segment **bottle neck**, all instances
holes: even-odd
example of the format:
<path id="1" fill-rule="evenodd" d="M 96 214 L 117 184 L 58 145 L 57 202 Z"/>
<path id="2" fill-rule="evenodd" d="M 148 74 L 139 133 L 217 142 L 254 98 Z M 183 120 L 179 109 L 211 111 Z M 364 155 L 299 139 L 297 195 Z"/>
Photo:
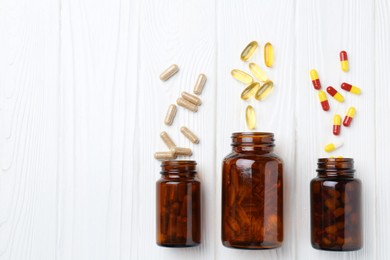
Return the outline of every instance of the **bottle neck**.
<path id="1" fill-rule="evenodd" d="M 239 132 L 232 134 L 232 141 L 231 145 L 233 150 L 238 153 L 247 152 L 265 153 L 269 153 L 273 151 L 274 143 L 274 133 L 254 132 Z"/>
<path id="2" fill-rule="evenodd" d="M 167 161 L 162 161 L 161 166 L 161 177 L 165 179 L 194 179 L 197 172 L 196 171 L 196 163 L 195 161 L 187 160 L 169 160 Z"/>
<path id="3" fill-rule="evenodd" d="M 353 178 L 354 176 L 355 169 L 354 168 L 354 160 L 351 158 L 321 158 L 319 159 L 318 160 L 318 167 L 317 169 L 318 177 L 332 177 L 349 178 Z"/>

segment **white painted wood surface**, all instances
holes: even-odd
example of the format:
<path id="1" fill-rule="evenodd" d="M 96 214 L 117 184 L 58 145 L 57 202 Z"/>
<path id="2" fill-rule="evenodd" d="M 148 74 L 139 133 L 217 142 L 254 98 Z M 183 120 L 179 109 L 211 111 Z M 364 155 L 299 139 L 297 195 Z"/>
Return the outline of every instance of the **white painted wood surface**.
<path id="1" fill-rule="evenodd" d="M 0 0 L 0 259 L 95 259 L 383 259 L 389 259 L 389 233 L 390 179 L 387 164 L 390 143 L 389 92 L 390 50 L 390 3 L 386 0 L 364 1 L 349 0 L 337 1 L 288 0 L 284 1 L 182 0 L 62 0 L 54 1 Z M 265 251 L 234 250 L 223 247 L 220 240 L 221 160 L 230 151 L 230 136 L 232 132 L 245 130 L 244 111 L 247 103 L 238 99 L 243 86 L 229 77 L 232 68 L 246 69 L 247 65 L 239 60 L 240 51 L 250 40 L 258 40 L 262 47 L 269 40 L 275 47 L 276 60 L 274 68 L 266 70 L 275 83 L 275 91 L 262 103 L 250 101 L 257 111 L 258 130 L 275 132 L 276 138 L 276 151 L 285 161 L 285 243 L 280 249 Z M 332 137 L 330 124 L 333 113 L 342 112 L 352 103 L 358 110 L 352 129 L 341 129 L 345 144 L 335 155 L 355 157 L 357 175 L 363 182 L 365 247 L 358 252 L 335 253 L 313 250 L 310 245 L 309 214 L 309 182 L 315 175 L 316 159 L 323 156 L 322 147 Z M 187 249 L 169 249 L 155 246 L 155 182 L 159 177 L 159 164 L 153 158 L 154 151 L 166 149 L 158 137 L 161 130 L 167 130 L 179 145 L 193 147 L 203 188 L 203 233 L 201 246 Z M 318 68 L 323 86 L 338 85 L 345 80 L 360 86 L 364 94 L 358 97 L 346 94 L 346 103 L 341 105 L 331 101 L 331 113 L 322 113 L 308 75 L 310 68 Z M 173 126 L 167 127 L 162 123 L 168 105 L 174 102 L 182 90 L 191 91 L 199 73 L 204 73 L 209 77 L 202 96 L 203 103 L 196 115 L 180 108 Z M 158 77 L 161 71 L 174 62 L 180 65 L 180 72 L 168 82 L 161 82 Z M 202 142 L 195 147 L 178 132 L 181 125 L 186 125 L 200 136 Z M 347 49 L 350 59 L 350 72 L 342 73 L 337 59 L 340 49 Z M 263 64 L 260 51 L 254 56 L 254 61 Z"/>

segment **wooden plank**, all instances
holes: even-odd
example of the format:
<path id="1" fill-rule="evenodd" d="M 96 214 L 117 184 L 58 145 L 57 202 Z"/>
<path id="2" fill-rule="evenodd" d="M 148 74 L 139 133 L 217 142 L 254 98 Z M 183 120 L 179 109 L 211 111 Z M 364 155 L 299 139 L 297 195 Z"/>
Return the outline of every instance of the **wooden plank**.
<path id="1" fill-rule="evenodd" d="M 217 239 L 216 243 L 217 259 L 249 259 L 253 258 L 282 259 L 294 259 L 295 209 L 295 183 L 294 109 L 295 86 L 294 81 L 294 1 L 270 2 L 248 1 L 240 4 L 235 1 L 218 1 L 217 15 L 218 19 L 217 59 L 217 91 L 216 140 L 217 158 L 215 163 L 217 175 L 221 176 L 221 161 L 230 151 L 230 137 L 233 132 L 242 131 L 247 131 L 245 124 L 245 109 L 248 104 L 252 104 L 256 110 L 258 124 L 257 131 L 269 131 L 275 133 L 276 145 L 275 152 L 283 158 L 285 170 L 284 174 L 285 196 L 284 211 L 285 215 L 284 219 L 285 237 L 283 246 L 276 250 L 254 251 L 233 250 L 223 247 L 220 238 L 221 230 L 220 226 L 221 220 L 221 177 L 218 178 L 217 187 L 217 202 L 218 208 L 217 213 Z M 240 82 L 236 82 L 230 75 L 230 71 L 235 68 L 242 69 L 249 72 L 248 63 L 243 63 L 240 59 L 240 54 L 243 48 L 252 40 L 257 40 L 261 47 L 252 59 L 267 71 L 269 78 L 275 82 L 275 89 L 269 98 L 261 102 L 253 100 L 247 102 L 240 100 L 240 94 L 244 87 Z M 275 66 L 271 69 L 266 69 L 263 60 L 263 45 L 269 41 L 275 46 Z"/>
<path id="2" fill-rule="evenodd" d="M 137 94 L 137 111 L 135 125 L 134 155 L 135 161 L 131 174 L 137 175 L 134 189 L 132 231 L 132 249 L 131 258 L 168 259 L 213 259 L 214 251 L 214 244 L 216 233 L 214 219 L 216 213 L 215 200 L 215 180 L 218 175 L 214 172 L 215 158 L 214 126 L 215 92 L 215 31 L 214 20 L 215 10 L 213 2 L 207 0 L 195 1 L 187 1 L 171 0 L 165 1 L 150 0 L 140 2 L 139 54 Z M 156 246 L 155 237 L 155 182 L 160 176 L 160 163 L 153 158 L 154 152 L 167 149 L 160 139 L 159 135 L 162 130 L 167 131 L 178 145 L 193 148 L 194 155 L 190 158 L 198 162 L 198 171 L 203 187 L 202 243 L 200 247 L 176 250 L 169 249 Z M 200 73 L 205 73 L 209 79 L 201 96 L 203 103 L 196 114 L 179 107 L 174 123 L 171 127 L 165 126 L 163 122 L 169 104 L 174 103 L 182 91 L 192 92 L 196 79 Z M 198 135 L 201 141 L 199 145 L 193 145 L 178 131 L 182 125 L 186 125 Z M 173 63 L 179 64 L 180 70 L 173 78 L 165 82 L 160 81 L 159 76 L 161 72 Z"/>
<path id="3" fill-rule="evenodd" d="M 129 130 L 134 112 L 133 104 L 135 100 L 128 91 L 136 84 L 129 77 L 138 76 L 130 70 L 129 61 L 130 49 L 134 45 L 129 43 L 129 33 L 135 32 L 131 24 L 134 2 L 122 1 L 88 1 L 78 2 L 63 0 L 61 7 L 61 131 L 60 177 L 59 186 L 60 191 L 58 239 L 58 259 L 118 259 L 122 256 L 129 258 L 130 253 L 128 248 L 129 234 L 120 232 L 130 232 L 128 221 L 122 219 L 128 216 L 128 207 L 121 208 L 128 201 L 122 181 L 128 185 L 129 180 L 124 178 L 125 156 L 129 156 L 129 151 L 125 147 L 125 141 L 129 141 L 125 131 Z"/>
<path id="4" fill-rule="evenodd" d="M 388 224 L 389 208 L 390 200 L 389 196 L 390 192 L 388 188 L 388 183 L 390 183 L 390 179 L 387 161 L 389 152 L 390 142 L 389 131 L 390 133 L 390 124 L 388 112 L 390 109 L 389 96 L 390 98 L 390 91 L 388 87 L 389 77 L 390 63 L 389 59 L 390 55 L 389 43 L 390 35 L 390 6 L 388 1 L 375 1 L 375 82 L 375 100 L 376 122 L 375 127 L 376 149 L 375 153 L 376 157 L 376 174 L 375 178 L 376 184 L 376 209 L 375 213 L 376 233 L 376 259 L 387 259 L 390 257 L 387 243 L 390 232 L 390 228 Z"/>
<path id="5" fill-rule="evenodd" d="M 331 1 L 323 2 L 300 0 L 297 3 L 297 17 L 296 32 L 297 38 L 296 71 L 296 90 L 298 94 L 296 100 L 297 137 L 296 141 L 297 149 L 297 165 L 296 169 L 297 183 L 296 189 L 297 213 L 296 224 L 300 231 L 296 233 L 297 253 L 297 259 L 363 259 L 375 259 L 376 228 L 374 215 L 375 209 L 375 167 L 368 162 L 375 162 L 375 137 L 374 104 L 375 100 L 374 79 L 374 63 L 372 51 L 367 50 L 374 50 L 374 3 L 367 1 Z M 358 252 L 342 253 L 334 253 L 315 250 L 310 247 L 310 222 L 309 185 L 310 181 L 316 174 L 316 164 L 317 158 L 331 156 L 322 150 L 326 143 L 335 139 L 332 135 L 332 118 L 335 113 L 345 114 L 346 109 L 353 104 L 357 109 L 357 114 L 350 129 L 343 127 L 340 139 L 344 139 L 344 146 L 331 155 L 341 155 L 345 157 L 351 157 L 355 159 L 356 176 L 362 180 L 363 184 L 364 234 L 364 248 Z M 309 72 L 313 67 L 317 69 L 324 89 L 331 84 L 340 90 L 340 84 L 344 81 L 353 83 L 361 87 L 363 92 L 361 96 L 355 96 L 349 93 L 341 92 L 347 100 L 342 104 L 338 103 L 329 96 L 331 109 L 327 114 L 321 110 L 316 91 L 312 88 Z M 349 53 L 350 72 L 346 73 L 341 71 L 339 60 L 339 52 L 344 49 Z"/>
<path id="6" fill-rule="evenodd" d="M 58 149 L 58 107 L 59 57 L 58 53 L 59 43 L 59 1 L 43 1 L 37 2 L 12 0 L 13 1 L 1 1 L 0 20 L 0 155 L 0 259 L 54 259 L 56 252 L 57 199 Z"/>

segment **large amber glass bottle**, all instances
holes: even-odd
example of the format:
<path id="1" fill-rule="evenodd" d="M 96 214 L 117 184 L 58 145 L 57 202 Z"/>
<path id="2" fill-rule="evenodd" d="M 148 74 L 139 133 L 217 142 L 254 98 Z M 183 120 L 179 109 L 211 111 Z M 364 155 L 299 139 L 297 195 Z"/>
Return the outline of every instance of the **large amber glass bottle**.
<path id="1" fill-rule="evenodd" d="M 318 160 L 317 177 L 311 181 L 311 241 L 313 248 L 318 249 L 336 251 L 349 251 L 361 249 L 363 240 L 362 231 L 361 194 L 361 181 L 354 177 L 354 161 L 350 158 L 322 158 Z"/>
<path id="2" fill-rule="evenodd" d="M 246 133 L 233 133 L 232 138 L 232 152 L 224 158 L 222 166 L 222 244 L 228 247 L 247 249 L 266 249 L 275 248 L 281 246 L 283 239 L 283 170 L 282 161 L 277 155 L 273 153 L 274 141 L 274 137 L 273 133 L 251 132 Z"/>
<path id="3" fill-rule="evenodd" d="M 201 186 L 200 182 L 196 176 L 196 162 L 187 160 L 179 161 L 163 161 L 161 165 L 161 177 L 156 184 L 156 202 L 157 232 L 156 236 L 157 244 L 161 246 L 172 247 L 190 247 L 200 244 L 201 238 Z"/>

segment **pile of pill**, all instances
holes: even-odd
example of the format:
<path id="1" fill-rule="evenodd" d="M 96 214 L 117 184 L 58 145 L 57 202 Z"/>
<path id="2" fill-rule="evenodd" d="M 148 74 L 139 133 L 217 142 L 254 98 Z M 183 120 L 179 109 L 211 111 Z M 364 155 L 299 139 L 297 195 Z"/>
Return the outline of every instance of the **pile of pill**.
<path id="1" fill-rule="evenodd" d="M 338 136 L 341 134 L 341 124 L 345 127 L 349 127 L 356 113 L 356 107 L 350 106 L 347 111 L 343 121 L 340 114 L 335 114 L 333 118 L 333 124 L 332 129 L 333 135 Z M 310 76 L 314 89 L 318 91 L 318 95 L 321 106 L 323 111 L 329 111 L 330 107 L 326 92 L 320 89 L 322 88 L 318 73 L 314 68 L 310 72 Z M 332 86 L 327 86 L 326 91 L 331 97 L 338 102 L 343 103 L 345 100 L 344 96 L 337 90 Z M 359 95 L 361 94 L 361 89 L 358 87 L 348 83 L 344 82 L 340 84 L 341 89 L 352 94 Z M 346 51 L 340 51 L 340 60 L 341 68 L 343 72 L 349 72 L 349 66 L 348 55 Z M 324 150 L 329 153 L 334 151 L 343 145 L 343 141 L 335 141 L 325 145 Z"/>
<path id="2" fill-rule="evenodd" d="M 186 109 L 193 112 L 197 112 L 199 107 L 202 103 L 202 102 L 199 96 L 202 92 L 207 79 L 204 74 L 200 74 L 196 82 L 193 90 L 193 94 L 186 92 L 182 92 L 180 97 L 176 101 L 177 105 Z M 160 135 L 162 140 L 169 150 L 167 151 L 156 152 L 154 155 L 155 159 L 160 160 L 176 159 L 179 156 L 191 156 L 193 151 L 189 148 L 182 147 L 178 147 L 166 131 L 162 131 Z M 174 104 L 170 104 L 165 117 L 164 122 L 167 126 L 171 126 L 173 124 L 177 111 L 177 106 Z M 166 81 L 176 74 L 180 70 L 177 64 L 173 64 L 161 73 L 160 78 L 162 81 Z M 182 126 L 179 131 L 190 141 L 194 144 L 199 144 L 199 139 L 187 126 Z"/>
<path id="3" fill-rule="evenodd" d="M 241 100 L 247 100 L 253 97 L 257 100 L 261 101 L 267 98 L 272 91 L 274 86 L 273 82 L 268 79 L 267 75 L 263 69 L 257 64 L 253 62 L 249 62 L 249 69 L 254 78 L 248 73 L 238 69 L 233 69 L 231 72 L 232 77 L 246 85 L 244 89 L 241 94 Z M 249 61 L 256 51 L 259 45 L 257 41 L 252 41 L 245 47 L 240 56 L 241 60 L 245 62 Z M 264 63 L 266 67 L 271 68 L 274 62 L 274 52 L 273 47 L 271 43 L 267 42 L 264 46 Z M 256 116 L 254 108 L 249 104 L 246 109 L 246 124 L 249 129 L 253 131 L 256 127 Z"/>

